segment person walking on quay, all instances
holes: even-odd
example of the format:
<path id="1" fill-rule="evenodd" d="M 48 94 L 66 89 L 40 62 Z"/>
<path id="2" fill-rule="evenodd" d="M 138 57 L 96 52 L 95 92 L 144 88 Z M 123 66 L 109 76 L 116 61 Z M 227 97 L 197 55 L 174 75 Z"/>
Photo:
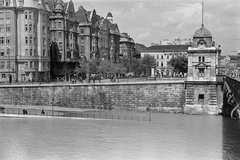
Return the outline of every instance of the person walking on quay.
<path id="1" fill-rule="evenodd" d="M 41 115 L 45 115 L 45 110 L 43 109 L 42 108 Z"/>

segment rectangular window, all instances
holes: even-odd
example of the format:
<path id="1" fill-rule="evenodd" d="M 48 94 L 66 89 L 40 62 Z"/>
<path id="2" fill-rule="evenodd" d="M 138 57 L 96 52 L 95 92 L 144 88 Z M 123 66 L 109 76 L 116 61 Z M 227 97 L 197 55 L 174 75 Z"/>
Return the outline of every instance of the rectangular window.
<path id="1" fill-rule="evenodd" d="M 62 27 L 62 22 L 58 22 L 58 27 Z"/>
<path id="2" fill-rule="evenodd" d="M 6 78 L 6 75 L 4 74 L 2 74 L 2 78 Z"/>
<path id="3" fill-rule="evenodd" d="M 11 67 L 11 61 L 7 61 L 7 69 L 10 69 Z"/>
<path id="4" fill-rule="evenodd" d="M 10 16 L 11 16 L 10 12 L 6 12 L 6 20 L 10 20 Z"/>
<path id="5" fill-rule="evenodd" d="M 45 28 L 45 26 L 43 26 L 43 34 L 45 34 L 46 33 Z"/>
<path id="6" fill-rule="evenodd" d="M 25 43 L 28 44 L 28 37 L 25 37 Z"/>
<path id="7" fill-rule="evenodd" d="M 29 12 L 29 19 L 32 19 L 32 12 Z"/>
<path id="8" fill-rule="evenodd" d="M 58 32 L 58 38 L 62 38 L 62 32 Z"/>
<path id="9" fill-rule="evenodd" d="M 205 62 L 205 57 L 203 56 L 199 56 L 199 62 Z"/>
<path id="10" fill-rule="evenodd" d="M 29 25 L 25 24 L 25 31 L 28 31 L 28 26 Z"/>
<path id="11" fill-rule="evenodd" d="M 33 62 L 30 62 L 30 68 L 33 68 Z"/>
<path id="12" fill-rule="evenodd" d="M 43 50 L 43 55 L 45 58 L 45 50 Z"/>
<path id="13" fill-rule="evenodd" d="M 32 29 L 32 24 L 29 24 L 29 30 L 31 33 Z"/>
<path id="14" fill-rule="evenodd" d="M 199 77 L 204 77 L 204 68 L 200 68 L 198 69 L 199 71 Z"/>
<path id="15" fill-rule="evenodd" d="M 10 26 L 6 26 L 6 32 L 10 32 Z"/>
<path id="16" fill-rule="evenodd" d="M 25 19 L 28 19 L 28 14 L 29 13 L 25 12 Z"/>
<path id="17" fill-rule="evenodd" d="M 198 96 L 198 100 L 199 104 L 204 104 L 204 94 L 199 94 Z"/>
<path id="18" fill-rule="evenodd" d="M 81 52 L 84 52 L 84 46 L 81 46 Z"/>
<path id="19" fill-rule="evenodd" d="M 62 42 L 59 42 L 59 49 L 62 49 Z"/>
<path id="20" fill-rule="evenodd" d="M 3 21 L 4 19 L 4 12 L 0 12 L 0 21 Z"/>
<path id="21" fill-rule="evenodd" d="M 32 44 L 32 37 L 29 37 L 29 43 Z"/>
<path id="22" fill-rule="evenodd" d="M 10 5 L 10 1 L 8 0 L 6 0 L 6 7 L 9 7 Z"/>
<path id="23" fill-rule="evenodd" d="M 0 32 L 4 32 L 4 26 L 0 26 Z M 0 20 L 1 22 L 1 18 Z"/>
<path id="24" fill-rule="evenodd" d="M 5 67 L 5 62 L 3 61 L 1 61 L 0 66 L 1 69 L 4 69 Z"/>
<path id="25" fill-rule="evenodd" d="M 0 51 L 0 56 L 4 56 L 4 51 Z"/>
<path id="26" fill-rule="evenodd" d="M 30 56 L 32 56 L 33 55 L 32 50 L 31 48 L 29 51 Z"/>
<path id="27" fill-rule="evenodd" d="M 0 44 L 3 44 L 1 45 L 5 44 L 5 41 L 4 43 L 5 39 L 4 37 L 0 37 Z"/>
<path id="28" fill-rule="evenodd" d="M 9 45 L 10 45 L 10 37 L 7 37 L 6 40 L 6 44 Z"/>
<path id="29" fill-rule="evenodd" d="M 47 39 L 43 38 L 43 45 L 46 45 L 46 40 Z"/>

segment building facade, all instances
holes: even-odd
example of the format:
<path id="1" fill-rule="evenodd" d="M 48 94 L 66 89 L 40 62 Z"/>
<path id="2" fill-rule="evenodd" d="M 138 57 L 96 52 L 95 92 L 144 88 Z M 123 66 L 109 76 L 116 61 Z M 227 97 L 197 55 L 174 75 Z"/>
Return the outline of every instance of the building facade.
<path id="1" fill-rule="evenodd" d="M 40 1 L 29 0 L 25 1 L 19 0 L 20 1 L 12 0 L 2 1 L 0 3 L 0 59 L 0 81 L 3 82 L 7 81 L 10 82 L 30 81 L 34 80 L 36 81 L 49 80 L 50 76 L 50 66 L 49 43 L 49 18 L 50 12 L 49 8 L 47 4 L 44 0 Z"/>
<path id="2" fill-rule="evenodd" d="M 221 100 L 217 97 L 221 97 L 222 92 L 221 90 L 222 86 L 218 85 L 217 78 L 219 61 L 219 57 L 221 52 L 220 48 L 216 47 L 215 43 L 212 39 L 212 36 L 209 30 L 208 30 L 203 26 L 195 32 L 193 36 L 193 41 L 192 46 L 188 48 L 188 72 L 186 84 L 186 104 L 184 108 L 184 113 L 199 114 L 218 114 L 220 108 L 222 104 Z"/>
<path id="3" fill-rule="evenodd" d="M 180 56 L 187 56 L 187 50 L 190 45 L 153 45 L 155 46 L 151 46 L 141 51 L 141 58 L 142 58 L 146 55 L 150 55 L 154 57 L 156 59 L 157 63 L 157 68 L 156 68 L 158 76 L 164 77 L 165 76 L 175 76 L 181 73 L 178 73 L 174 72 L 173 67 L 168 65 L 168 63 L 173 57 Z M 183 75 L 182 73 L 181 75 Z"/>
<path id="4" fill-rule="evenodd" d="M 129 33 L 121 33 L 120 36 L 121 34 L 120 41 L 120 56 L 124 57 L 122 56 L 124 56 L 130 59 L 134 58 L 135 57 L 136 59 L 135 50 L 135 43 L 133 39 L 134 38 L 132 38 L 127 34 Z"/>

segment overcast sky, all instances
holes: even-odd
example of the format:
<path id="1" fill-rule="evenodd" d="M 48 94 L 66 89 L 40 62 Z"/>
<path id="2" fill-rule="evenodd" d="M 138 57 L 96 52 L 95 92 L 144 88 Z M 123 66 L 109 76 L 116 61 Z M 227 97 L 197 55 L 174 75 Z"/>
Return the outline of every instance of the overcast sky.
<path id="1" fill-rule="evenodd" d="M 142 43 L 148 47 L 152 43 L 158 43 L 164 39 L 168 39 L 173 40 L 179 38 L 192 38 L 195 31 L 201 27 L 202 21 L 202 1 L 198 0 L 73 0 L 75 7 L 75 11 L 81 5 L 88 11 L 95 9 L 98 15 L 105 17 L 109 11 L 113 14 L 114 22 L 118 24 L 120 32 L 126 32 L 133 38 L 136 43 Z M 213 39 L 217 44 L 221 45 L 222 54 L 238 54 L 232 51 L 240 50 L 240 0 L 204 0 L 204 26 L 212 33 Z"/>

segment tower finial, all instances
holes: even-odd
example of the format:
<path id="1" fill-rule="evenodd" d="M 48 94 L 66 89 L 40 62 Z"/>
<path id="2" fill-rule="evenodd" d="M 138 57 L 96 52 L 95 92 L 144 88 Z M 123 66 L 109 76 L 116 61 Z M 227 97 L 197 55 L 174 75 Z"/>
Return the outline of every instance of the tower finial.
<path id="1" fill-rule="evenodd" d="M 203 10 L 204 6 L 203 1 L 202 2 L 202 26 L 204 26 L 204 20 L 203 22 L 204 16 L 204 8 Z"/>

